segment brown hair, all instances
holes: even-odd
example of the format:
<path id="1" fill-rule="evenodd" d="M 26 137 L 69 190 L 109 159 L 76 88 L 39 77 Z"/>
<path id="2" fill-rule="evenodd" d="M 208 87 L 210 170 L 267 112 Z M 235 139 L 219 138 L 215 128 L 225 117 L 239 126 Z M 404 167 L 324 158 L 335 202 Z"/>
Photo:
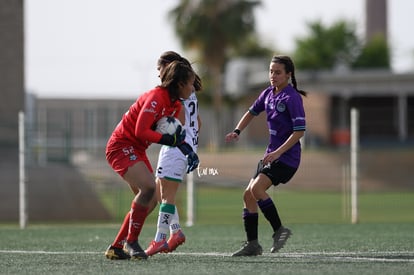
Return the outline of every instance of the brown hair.
<path id="1" fill-rule="evenodd" d="M 195 73 L 191 67 L 187 63 L 179 61 L 173 61 L 166 66 L 165 73 L 161 77 L 161 84 L 158 86 L 168 89 L 170 96 L 173 101 L 179 99 L 179 84 L 184 84 L 188 82 L 191 78 L 195 77 Z"/>
<path id="2" fill-rule="evenodd" d="M 292 60 L 289 56 L 279 55 L 274 55 L 271 61 L 273 63 L 283 64 L 285 67 L 285 68 L 286 73 L 291 73 L 291 79 L 293 87 L 297 90 L 296 91 L 300 93 L 301 95 L 306 96 L 308 92 L 301 90 L 300 91 L 297 87 L 297 83 L 295 75 L 295 69 L 294 64 Z"/>
<path id="3" fill-rule="evenodd" d="M 165 51 L 160 57 L 157 62 L 158 66 L 161 66 L 165 67 L 166 66 L 170 63 L 174 61 L 179 61 L 184 63 L 191 67 L 192 67 L 190 62 L 179 54 L 173 51 Z M 196 91 L 201 91 L 202 89 L 202 84 L 201 79 L 196 73 L 195 75 L 195 79 L 194 84 L 193 84 Z"/>

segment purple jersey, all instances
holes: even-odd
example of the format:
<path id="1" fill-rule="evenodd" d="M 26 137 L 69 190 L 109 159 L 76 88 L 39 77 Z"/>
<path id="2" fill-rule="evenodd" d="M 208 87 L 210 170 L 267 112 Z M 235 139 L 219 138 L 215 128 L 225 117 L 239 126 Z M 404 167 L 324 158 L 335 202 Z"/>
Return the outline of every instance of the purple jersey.
<path id="1" fill-rule="evenodd" d="M 249 109 L 249 112 L 254 115 L 259 115 L 262 111 L 266 111 L 267 117 L 267 123 L 270 135 L 270 140 L 266 150 L 266 155 L 275 150 L 283 144 L 294 131 L 304 131 L 306 127 L 305 118 L 305 114 L 301 95 L 289 84 L 283 90 L 276 94 L 273 94 L 273 86 L 270 86 L 263 91 Z M 301 146 L 299 141 L 292 147 L 280 156 L 279 160 L 287 165 L 296 168 L 299 166 L 301 154 Z"/>

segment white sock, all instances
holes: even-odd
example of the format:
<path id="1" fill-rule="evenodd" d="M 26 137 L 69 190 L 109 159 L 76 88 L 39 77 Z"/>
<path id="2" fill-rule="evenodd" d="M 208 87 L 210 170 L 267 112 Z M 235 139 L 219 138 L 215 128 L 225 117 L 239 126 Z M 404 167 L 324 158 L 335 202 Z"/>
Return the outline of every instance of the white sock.
<path id="1" fill-rule="evenodd" d="M 157 231 L 155 237 L 155 241 L 158 242 L 162 240 L 167 238 L 172 217 L 174 216 L 176 207 L 174 205 L 170 204 L 162 203 L 160 206 L 157 225 Z"/>
<path id="2" fill-rule="evenodd" d="M 170 229 L 170 234 L 172 234 L 178 232 L 181 228 L 181 227 L 179 223 L 179 219 L 178 210 L 176 206 L 175 208 L 175 212 L 171 220 Z"/>

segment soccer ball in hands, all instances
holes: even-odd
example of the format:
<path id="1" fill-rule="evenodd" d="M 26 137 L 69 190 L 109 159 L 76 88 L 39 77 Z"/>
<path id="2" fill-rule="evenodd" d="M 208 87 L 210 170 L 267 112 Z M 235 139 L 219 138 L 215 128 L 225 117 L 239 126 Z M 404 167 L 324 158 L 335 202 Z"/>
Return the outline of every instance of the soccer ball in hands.
<path id="1" fill-rule="evenodd" d="M 156 131 L 162 134 L 168 134 L 172 135 L 175 134 L 178 126 L 181 126 L 181 130 L 182 128 L 183 130 L 181 122 L 176 118 L 172 116 L 164 116 L 166 117 L 162 117 L 156 124 Z"/>

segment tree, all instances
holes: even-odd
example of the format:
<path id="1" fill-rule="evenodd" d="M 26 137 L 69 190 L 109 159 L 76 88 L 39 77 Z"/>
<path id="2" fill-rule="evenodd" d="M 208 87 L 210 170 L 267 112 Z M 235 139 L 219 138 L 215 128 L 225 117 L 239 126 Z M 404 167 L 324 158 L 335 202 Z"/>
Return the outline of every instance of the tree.
<path id="1" fill-rule="evenodd" d="M 204 66 L 202 69 L 203 75 L 203 83 L 211 83 L 210 87 L 205 86 L 205 92 L 212 92 L 215 120 L 217 129 L 213 129 L 213 145 L 219 145 L 218 138 L 222 136 L 221 123 L 223 75 L 223 71 L 229 55 L 233 51 L 237 50 L 246 40 L 251 34 L 255 32 L 255 23 L 253 11 L 254 7 L 260 4 L 260 1 L 238 0 L 180 0 L 179 4 L 171 10 L 169 14 L 173 21 L 176 32 L 184 49 L 190 49 L 195 51 Z"/>
<path id="2" fill-rule="evenodd" d="M 364 45 L 363 40 L 357 36 L 354 23 L 340 20 L 330 26 L 325 26 L 319 21 L 308 23 L 309 35 L 306 37 L 296 39 L 297 44 L 294 56 L 297 67 L 303 69 L 310 69 L 314 70 L 323 69 L 331 69 L 339 64 L 348 66 L 354 68 L 390 68 L 390 49 L 384 36 L 380 34 L 373 37 Z"/>
<path id="3" fill-rule="evenodd" d="M 352 65 L 353 68 L 383 68 L 390 69 L 390 50 L 387 41 L 383 35 L 379 34 L 371 38 L 362 49 L 361 53 Z"/>
<path id="4" fill-rule="evenodd" d="M 316 70 L 321 69 L 330 69 L 339 64 L 351 65 L 359 54 L 361 44 L 356 33 L 354 23 L 349 23 L 343 20 L 339 20 L 330 27 L 326 27 L 319 21 L 312 22 L 308 23 L 309 35 L 306 37 L 296 39 L 297 46 L 294 55 L 295 62 L 298 68 L 305 69 L 312 69 Z"/>

